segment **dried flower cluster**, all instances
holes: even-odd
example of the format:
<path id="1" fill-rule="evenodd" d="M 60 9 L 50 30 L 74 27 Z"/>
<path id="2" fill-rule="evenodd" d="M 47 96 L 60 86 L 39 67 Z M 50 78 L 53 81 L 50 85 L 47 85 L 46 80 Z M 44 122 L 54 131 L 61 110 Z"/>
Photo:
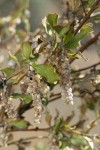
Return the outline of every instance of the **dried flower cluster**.
<path id="1" fill-rule="evenodd" d="M 40 76 L 41 75 L 35 74 L 33 70 L 29 70 L 27 76 L 27 78 L 26 76 L 23 82 L 25 82 L 23 83 L 27 82 L 26 85 L 27 83 L 27 88 L 26 93 L 31 94 L 33 103 L 32 102 L 34 109 L 35 113 L 34 118 L 35 116 L 34 122 L 38 123 L 42 122 L 41 121 L 42 114 L 45 108 L 43 102 L 44 104 L 47 98 L 48 100 L 50 93 L 49 95 L 50 90 L 48 85 L 46 83 Z"/>
<path id="2" fill-rule="evenodd" d="M 6 82 L 6 78 L 2 78 L 1 82 L 0 80 L 1 84 L 0 97 L 0 112 L 1 112 L 3 116 L 2 115 L 3 119 L 2 117 L 3 120 L 4 116 L 8 118 L 16 119 L 15 118 L 17 117 L 17 113 L 13 106 L 12 105 L 11 99 L 9 98 L 7 88 Z"/>
<path id="3" fill-rule="evenodd" d="M 70 83 L 70 77 L 71 67 L 69 63 L 69 59 L 67 55 L 67 53 L 65 49 L 62 50 L 62 47 L 61 49 L 57 48 L 56 49 L 52 48 L 50 49 L 54 49 L 49 52 L 50 53 L 48 59 L 51 64 L 55 67 L 60 77 L 60 83 L 59 81 L 61 88 L 62 86 L 62 99 L 67 103 L 73 104 L 73 96 L 72 89 Z"/>

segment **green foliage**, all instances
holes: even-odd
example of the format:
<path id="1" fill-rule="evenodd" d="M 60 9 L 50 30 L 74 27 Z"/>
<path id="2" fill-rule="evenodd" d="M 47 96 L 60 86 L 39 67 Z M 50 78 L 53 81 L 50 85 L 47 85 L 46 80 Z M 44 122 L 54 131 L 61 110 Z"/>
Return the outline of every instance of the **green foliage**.
<path id="1" fill-rule="evenodd" d="M 24 130 L 28 128 L 29 124 L 29 122 L 24 120 L 14 120 L 16 121 L 12 121 L 9 123 L 9 127 L 10 126 L 19 130 Z"/>
<path id="2" fill-rule="evenodd" d="M 55 14 L 50 14 L 46 17 L 44 18 L 42 22 L 44 26 L 46 31 L 49 35 L 53 35 L 54 33 L 53 34 L 53 29 L 57 24 L 58 16 L 55 12 Z"/>
<path id="3" fill-rule="evenodd" d="M 64 27 L 60 25 L 57 25 L 52 28 L 57 32 L 57 33 L 60 37 L 64 37 L 64 36 L 68 30 L 68 28 L 66 27 Z"/>
<path id="4" fill-rule="evenodd" d="M 50 35 L 54 36 L 55 33 L 57 33 L 60 38 L 63 39 L 63 43 L 66 48 L 69 49 L 74 49 L 78 47 L 80 41 L 86 37 L 89 33 L 93 31 L 91 27 L 91 23 L 90 25 L 89 23 L 84 25 L 81 29 L 79 33 L 75 35 L 74 32 L 74 24 L 72 23 L 69 28 L 64 26 L 58 25 L 58 15 L 56 14 L 50 14 L 43 20 L 43 24 L 45 28 L 47 33 Z"/>
<path id="5" fill-rule="evenodd" d="M 8 76 L 6 77 L 9 77 L 13 74 L 15 70 L 11 68 L 5 68 L 0 70 Z"/>
<path id="6" fill-rule="evenodd" d="M 48 23 L 50 24 L 52 28 L 57 25 L 58 16 L 55 12 L 55 14 L 48 14 L 47 19 Z"/>
<path id="7" fill-rule="evenodd" d="M 38 73 L 40 76 L 41 74 L 41 78 L 42 77 L 49 83 L 55 84 L 58 80 L 59 82 L 59 77 L 56 72 L 54 68 L 49 64 L 45 64 L 35 65 L 33 63 L 33 67 L 37 74 Z"/>
<path id="8" fill-rule="evenodd" d="M 15 56 L 17 59 L 20 65 L 22 65 L 24 61 L 23 55 L 21 50 L 18 50 L 15 54 Z"/>
<path id="9" fill-rule="evenodd" d="M 90 24 L 87 24 L 83 26 L 80 31 L 77 35 L 73 35 L 75 34 L 70 30 L 68 32 L 64 37 L 64 44 L 66 48 L 70 49 L 74 49 L 78 47 L 80 41 L 86 37 L 89 33 L 93 31 Z"/>
<path id="10" fill-rule="evenodd" d="M 18 98 L 24 102 L 26 104 L 30 103 L 32 100 L 32 96 L 29 94 L 25 94 L 13 93 L 11 96 L 11 98 L 15 99 Z"/>
<path id="11" fill-rule="evenodd" d="M 22 50 L 22 53 L 26 60 L 28 60 L 32 51 L 32 50 L 31 46 L 29 42 L 25 42 L 27 43 L 23 43 L 21 50 Z"/>

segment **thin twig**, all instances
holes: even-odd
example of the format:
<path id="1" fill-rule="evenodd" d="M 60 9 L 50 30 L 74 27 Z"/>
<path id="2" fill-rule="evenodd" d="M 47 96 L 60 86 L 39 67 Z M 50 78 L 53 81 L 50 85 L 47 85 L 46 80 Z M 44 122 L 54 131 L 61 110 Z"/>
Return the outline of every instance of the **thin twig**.
<path id="1" fill-rule="evenodd" d="M 39 128 L 38 127 L 30 129 L 18 130 L 15 129 L 7 131 L 8 132 L 13 132 L 11 133 L 16 132 L 33 132 L 31 131 L 35 132 L 40 131 L 44 131 L 42 132 L 47 131 L 48 133 L 48 129 L 49 130 L 53 127 L 43 128 Z"/>
<path id="2" fill-rule="evenodd" d="M 48 139 L 48 136 L 44 136 L 40 135 L 42 136 L 34 136 L 26 138 L 23 138 L 23 139 L 10 142 L 7 144 L 10 145 L 15 144 L 15 145 L 19 144 L 21 140 L 25 141 L 29 140 L 38 139 Z"/>
<path id="3" fill-rule="evenodd" d="M 100 62 L 97 63 L 92 65 L 81 69 L 72 71 L 72 73 L 80 72 L 86 70 L 97 66 L 100 65 Z"/>
<path id="4" fill-rule="evenodd" d="M 79 33 L 78 32 L 85 23 L 90 17 L 90 16 L 95 9 L 96 9 L 98 4 L 99 4 L 100 0 L 97 0 L 93 5 L 90 10 L 87 14 L 83 19 L 82 21 L 79 25 L 75 31 L 75 34 Z"/>
<path id="5" fill-rule="evenodd" d="M 57 100 L 61 98 L 61 93 L 58 93 L 58 96 L 51 99 L 50 99 L 49 103 L 50 103 Z"/>
<path id="6" fill-rule="evenodd" d="M 83 11 L 86 17 L 86 14 L 87 16 L 86 11 L 84 5 L 83 0 L 79 0 L 81 1 L 81 6 L 82 4 Z"/>

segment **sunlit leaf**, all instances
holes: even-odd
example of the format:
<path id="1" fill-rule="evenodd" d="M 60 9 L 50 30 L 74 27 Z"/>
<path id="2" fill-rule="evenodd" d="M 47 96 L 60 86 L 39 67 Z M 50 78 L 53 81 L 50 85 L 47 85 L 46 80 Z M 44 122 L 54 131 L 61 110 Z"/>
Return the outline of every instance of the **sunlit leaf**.
<path id="1" fill-rule="evenodd" d="M 78 54 L 74 52 L 68 52 L 67 54 L 69 58 L 72 58 L 73 56 L 77 58 L 78 58 L 82 57 Z"/>
<path id="2" fill-rule="evenodd" d="M 54 34 L 52 32 L 52 30 L 50 25 L 47 21 L 47 19 L 46 16 L 43 20 L 42 18 L 42 23 L 45 28 L 46 33 L 50 35 Z"/>
<path id="3" fill-rule="evenodd" d="M 55 14 L 48 14 L 48 16 L 43 19 L 42 22 L 43 26 L 44 26 L 46 31 L 49 35 L 53 35 L 53 27 L 57 25 L 57 22 L 58 16 L 55 12 Z"/>
<path id="4" fill-rule="evenodd" d="M 92 139 L 88 137 L 84 136 L 86 137 L 84 137 L 85 139 L 88 143 L 91 149 L 94 150 L 94 144 Z"/>

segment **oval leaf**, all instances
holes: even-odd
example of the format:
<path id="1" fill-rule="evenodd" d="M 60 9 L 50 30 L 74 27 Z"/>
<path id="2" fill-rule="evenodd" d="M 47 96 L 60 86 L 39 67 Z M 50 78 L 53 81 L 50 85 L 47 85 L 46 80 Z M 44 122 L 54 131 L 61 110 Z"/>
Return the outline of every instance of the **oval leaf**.
<path id="1" fill-rule="evenodd" d="M 12 121 L 8 124 L 12 127 L 14 127 L 18 129 L 24 129 L 28 128 L 29 124 L 29 122 L 24 120 L 14 120 L 16 121 Z"/>
<path id="2" fill-rule="evenodd" d="M 32 96 L 29 94 L 22 94 L 18 93 L 14 93 L 11 95 L 12 96 L 10 97 L 14 99 L 19 98 L 26 104 L 30 103 L 32 100 Z"/>
<path id="3" fill-rule="evenodd" d="M 41 64 L 37 65 L 33 65 L 34 70 L 35 68 L 36 73 L 37 73 L 43 77 L 47 82 L 52 83 L 53 83 L 59 80 L 59 77 L 54 68 L 49 64 Z"/>

